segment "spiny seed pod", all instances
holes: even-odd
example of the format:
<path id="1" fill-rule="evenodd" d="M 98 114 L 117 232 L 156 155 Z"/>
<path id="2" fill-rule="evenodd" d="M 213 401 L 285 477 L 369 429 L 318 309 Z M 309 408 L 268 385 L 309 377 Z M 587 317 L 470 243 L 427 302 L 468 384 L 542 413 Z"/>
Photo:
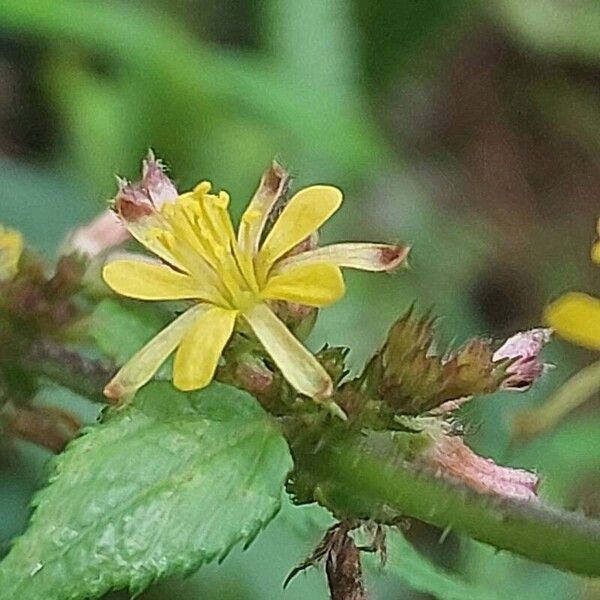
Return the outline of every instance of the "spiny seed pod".
<path id="1" fill-rule="evenodd" d="M 362 378 L 368 380 L 371 388 L 392 410 L 399 414 L 416 415 L 431 411 L 439 414 L 454 410 L 467 399 L 475 395 L 493 393 L 499 389 L 518 390 L 529 387 L 544 370 L 544 366 L 539 360 L 539 353 L 549 338 L 549 330 L 538 329 L 517 334 L 511 338 L 499 349 L 494 352 L 490 340 L 478 338 L 471 340 L 454 352 L 441 355 L 436 352 L 433 334 L 434 319 L 426 315 L 420 318 L 414 316 L 411 308 L 390 330 L 384 347 L 368 366 Z"/>

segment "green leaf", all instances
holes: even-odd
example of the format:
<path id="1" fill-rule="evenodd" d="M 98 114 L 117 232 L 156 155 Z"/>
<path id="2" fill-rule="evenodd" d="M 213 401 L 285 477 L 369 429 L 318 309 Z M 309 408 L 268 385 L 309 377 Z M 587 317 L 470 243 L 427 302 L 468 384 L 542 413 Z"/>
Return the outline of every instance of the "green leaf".
<path id="1" fill-rule="evenodd" d="M 49 486 L 38 494 L 35 500 L 36 508 L 29 527 L 0 565 L 0 599 L 65 600 L 96 598 L 113 589 L 127 588 L 137 594 L 160 577 L 176 574 L 186 574 L 215 559 L 223 559 L 238 541 L 248 545 L 279 510 L 283 483 L 292 464 L 287 445 L 255 400 L 246 393 L 216 382 L 202 392 L 181 393 L 168 384 L 157 382 L 144 387 L 131 405 L 108 412 L 104 423 L 89 429 L 57 458 Z"/>
<path id="2" fill-rule="evenodd" d="M 501 596 L 490 589 L 468 581 L 459 575 L 446 570 L 435 565 L 417 551 L 398 530 L 389 529 L 386 538 L 386 543 L 388 554 L 387 571 L 395 575 L 416 591 L 432 595 L 439 600 L 500 600 Z M 370 563 L 376 562 L 370 556 Z"/>

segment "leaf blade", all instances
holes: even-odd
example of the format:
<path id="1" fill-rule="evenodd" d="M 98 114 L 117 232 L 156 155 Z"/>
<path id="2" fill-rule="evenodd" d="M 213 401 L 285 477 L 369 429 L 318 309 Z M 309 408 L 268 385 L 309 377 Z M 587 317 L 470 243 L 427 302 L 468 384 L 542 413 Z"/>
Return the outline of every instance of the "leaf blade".
<path id="1" fill-rule="evenodd" d="M 174 574 L 186 574 L 215 559 L 222 559 L 239 541 L 248 544 L 279 510 L 283 482 L 292 464 L 286 443 L 249 395 L 221 384 L 214 384 L 205 391 L 186 395 L 161 382 L 148 385 L 130 407 L 111 412 L 103 424 L 90 429 L 57 460 L 51 482 L 35 499 L 36 509 L 29 527 L 0 566 L 0 598 L 45 598 L 57 600 L 98 597 L 110 590 L 127 587 L 137 594 L 158 578 Z"/>

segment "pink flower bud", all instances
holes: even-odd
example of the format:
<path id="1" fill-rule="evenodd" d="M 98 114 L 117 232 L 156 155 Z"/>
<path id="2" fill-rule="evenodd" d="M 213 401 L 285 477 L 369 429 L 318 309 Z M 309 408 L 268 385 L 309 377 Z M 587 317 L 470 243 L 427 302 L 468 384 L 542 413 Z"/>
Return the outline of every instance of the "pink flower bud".
<path id="1" fill-rule="evenodd" d="M 521 469 L 499 466 L 492 460 L 478 455 L 469 448 L 459 436 L 442 435 L 436 442 L 429 452 L 420 460 L 427 466 L 434 469 L 437 475 L 450 481 L 459 482 L 480 493 L 491 494 L 506 498 L 530 501 L 538 501 L 537 491 L 539 484 L 539 478 L 534 473 Z"/>
<path id="2" fill-rule="evenodd" d="M 73 232 L 67 241 L 64 253 L 77 252 L 92 259 L 107 250 L 123 243 L 129 239 L 130 234 L 119 218 L 127 222 L 134 222 L 145 216 L 152 214 L 164 204 L 170 202 L 174 202 L 178 195 L 177 189 L 171 180 L 165 173 L 164 166 L 150 150 L 147 157 L 142 164 L 142 180 L 132 183 L 123 179 L 118 178 L 119 190 L 112 204 L 114 212 L 109 210 L 102 213 L 88 224 L 78 228 Z"/>
<path id="3" fill-rule="evenodd" d="M 104 251 L 125 242 L 129 238 L 129 234 L 116 215 L 111 211 L 107 210 L 99 215 L 89 223 L 74 230 L 67 242 L 64 254 L 75 252 L 91 258 L 95 257 Z"/>
<path id="4" fill-rule="evenodd" d="M 268 392 L 274 380 L 273 373 L 259 360 L 249 358 L 246 362 L 242 362 L 235 366 L 235 379 L 239 386 L 248 391 L 254 395 L 259 396 Z"/>
<path id="5" fill-rule="evenodd" d="M 164 166 L 160 160 L 156 159 L 152 151 L 149 151 L 147 158 L 142 163 L 142 180 L 132 183 L 119 178 L 119 191 L 113 202 L 115 212 L 127 222 L 134 222 L 153 213 L 167 203 L 174 202 L 179 195 L 174 184 L 166 174 Z"/>
<path id="6" fill-rule="evenodd" d="M 493 355 L 493 361 L 497 362 L 506 359 L 513 359 L 512 363 L 506 368 L 507 379 L 502 383 L 502 387 L 506 389 L 521 391 L 528 389 L 541 374 L 546 370 L 547 366 L 539 360 L 539 355 L 545 344 L 549 341 L 552 331 L 548 329 L 538 328 L 527 331 L 517 333 L 507 340 Z"/>
<path id="7" fill-rule="evenodd" d="M 142 181 L 131 183 L 126 180 L 118 179 L 119 190 L 113 201 L 113 206 L 114 212 L 126 222 L 135 222 L 157 211 L 152 199 L 148 191 L 143 185 Z"/>
<path id="8" fill-rule="evenodd" d="M 150 150 L 147 157 L 143 162 L 142 171 L 142 187 L 146 189 L 154 205 L 159 209 L 163 204 L 174 202 L 178 196 L 178 192 L 172 180 L 166 175 L 164 166 L 160 159 L 156 159 L 153 152 Z"/>

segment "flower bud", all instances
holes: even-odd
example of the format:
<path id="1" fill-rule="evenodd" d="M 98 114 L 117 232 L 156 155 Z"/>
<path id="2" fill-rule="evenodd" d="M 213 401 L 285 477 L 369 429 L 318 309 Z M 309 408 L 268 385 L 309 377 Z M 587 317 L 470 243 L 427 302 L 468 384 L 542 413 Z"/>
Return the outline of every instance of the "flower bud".
<path id="1" fill-rule="evenodd" d="M 494 461 L 478 455 L 469 448 L 459 436 L 441 435 L 425 456 L 420 459 L 423 464 L 434 469 L 438 476 L 448 480 L 461 483 L 480 493 L 496 495 L 505 498 L 533 501 L 538 501 L 537 491 L 539 484 L 539 479 L 536 474 L 522 469 L 516 469 L 497 465 Z"/>
<path id="2" fill-rule="evenodd" d="M 246 353 L 234 366 L 234 380 L 236 384 L 256 396 L 267 394 L 271 391 L 274 379 L 274 375 L 272 371 L 267 368 L 263 361 L 256 357 Z"/>
<path id="3" fill-rule="evenodd" d="M 272 301 L 268 304 L 277 315 L 294 334 L 298 339 L 302 340 L 306 339 L 312 330 L 318 314 L 318 309 L 316 308 L 296 303 L 284 301 Z"/>
<path id="4" fill-rule="evenodd" d="M 156 212 L 163 204 L 174 201 L 178 195 L 175 185 L 165 173 L 164 165 L 150 151 L 142 166 L 142 180 L 132 183 L 124 179 L 118 178 L 119 191 L 112 202 L 112 210 L 106 210 L 88 224 L 76 229 L 68 239 L 63 250 L 63 254 L 77 253 L 91 259 L 110 249 L 123 243 L 129 239 L 130 234 L 121 220 L 131 223 Z"/>
<path id="5" fill-rule="evenodd" d="M 106 250 L 121 244 L 129 238 L 129 234 L 116 215 L 111 210 L 106 210 L 89 223 L 74 230 L 63 249 L 63 254 L 68 254 L 77 253 L 89 258 L 94 258 Z"/>
<path id="6" fill-rule="evenodd" d="M 116 213 L 127 222 L 134 222 L 144 217 L 152 214 L 161 208 L 164 204 L 174 202 L 179 195 L 174 184 L 166 174 L 164 166 L 161 161 L 156 159 L 151 150 L 142 165 L 142 180 L 132 183 L 122 179 L 118 179 L 119 185 L 119 190 L 113 202 L 113 206 Z"/>
<path id="7" fill-rule="evenodd" d="M 155 207 L 159 208 L 166 203 L 171 203 L 175 201 L 178 196 L 178 192 L 172 180 L 166 174 L 166 170 L 164 165 L 160 159 L 156 159 L 154 153 L 150 150 L 147 157 L 143 162 L 142 169 L 142 178 L 141 185 L 146 190 Z"/>
<path id="8" fill-rule="evenodd" d="M 333 381 L 336 385 L 349 373 L 345 362 L 350 350 L 348 347 L 336 346 L 331 346 L 325 345 L 316 355 L 317 359 L 325 369 Z"/>
<path id="9" fill-rule="evenodd" d="M 523 391 L 529 388 L 546 369 L 547 365 L 539 360 L 540 353 L 544 346 L 549 340 L 552 333 L 550 329 L 538 328 L 527 331 L 517 333 L 507 340 L 493 355 L 493 361 L 497 362 L 507 359 L 514 359 L 506 368 L 506 377 L 502 384 L 501 388 L 518 391 Z"/>

